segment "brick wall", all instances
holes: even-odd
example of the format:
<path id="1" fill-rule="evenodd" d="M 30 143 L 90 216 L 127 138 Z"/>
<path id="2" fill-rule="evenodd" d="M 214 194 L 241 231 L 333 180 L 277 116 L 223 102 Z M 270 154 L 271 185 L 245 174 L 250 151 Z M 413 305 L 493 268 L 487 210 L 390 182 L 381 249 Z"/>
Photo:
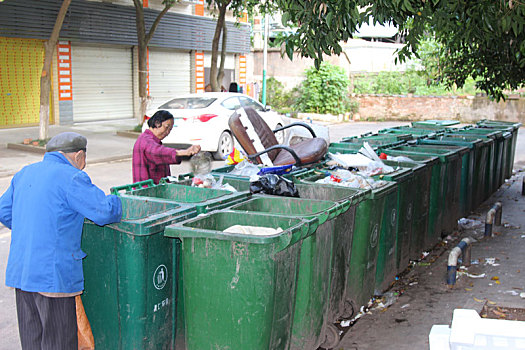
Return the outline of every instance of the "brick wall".
<path id="1" fill-rule="evenodd" d="M 456 119 L 465 122 L 473 122 L 482 119 L 509 121 L 519 121 L 525 124 L 525 98 L 510 98 L 506 101 L 494 102 L 485 97 L 463 96 L 455 96 L 451 97 L 441 96 L 437 97 L 427 96 L 393 96 L 371 95 L 359 95 L 355 97 L 359 102 L 359 116 L 361 120 L 416 120 L 439 119 Z"/>

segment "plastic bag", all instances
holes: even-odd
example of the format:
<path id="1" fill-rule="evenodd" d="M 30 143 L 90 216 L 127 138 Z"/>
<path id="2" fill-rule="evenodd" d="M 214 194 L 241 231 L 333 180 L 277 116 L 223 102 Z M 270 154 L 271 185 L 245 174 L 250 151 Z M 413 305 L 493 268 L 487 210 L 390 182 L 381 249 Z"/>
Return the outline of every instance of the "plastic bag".
<path id="1" fill-rule="evenodd" d="M 78 337 L 78 350 L 91 350 L 95 349 L 94 339 L 90 325 L 82 303 L 81 296 L 77 295 L 75 298 L 76 305 L 77 325 L 78 329 L 77 333 Z"/>
<path id="2" fill-rule="evenodd" d="M 416 163 L 415 161 L 410 158 L 409 158 L 405 156 L 387 156 L 387 159 L 392 161 L 401 162 L 407 162 Z"/>
<path id="3" fill-rule="evenodd" d="M 193 177 L 192 182 L 192 186 L 197 187 L 210 188 L 214 188 L 217 186 L 215 186 L 217 181 L 215 179 L 212 175 L 208 173 L 209 174 L 198 174 Z"/>
<path id="4" fill-rule="evenodd" d="M 291 164 L 289 165 L 278 166 L 270 167 L 265 167 L 261 169 L 257 175 L 274 174 L 278 175 L 282 175 L 291 172 L 293 165 Z"/>
<path id="5" fill-rule="evenodd" d="M 261 176 L 253 176 L 250 180 L 250 193 L 262 193 L 266 194 L 282 196 L 291 197 L 299 197 L 299 194 L 295 185 L 293 182 L 282 177 L 274 174 L 268 174 Z"/>
<path id="6" fill-rule="evenodd" d="M 259 172 L 261 168 L 258 166 L 250 162 L 245 160 L 236 165 L 232 171 L 229 173 L 232 175 L 246 176 L 249 177 L 253 175 L 255 175 Z"/>
<path id="7" fill-rule="evenodd" d="M 244 161 L 246 157 L 237 149 L 233 147 L 233 151 L 226 157 L 225 162 L 228 165 L 234 165 L 240 163 Z"/>
<path id="8" fill-rule="evenodd" d="M 206 174 L 210 173 L 212 166 L 212 160 L 211 155 L 207 152 L 200 152 L 191 157 L 190 162 L 191 168 L 193 173 L 198 175 L 199 174 Z"/>

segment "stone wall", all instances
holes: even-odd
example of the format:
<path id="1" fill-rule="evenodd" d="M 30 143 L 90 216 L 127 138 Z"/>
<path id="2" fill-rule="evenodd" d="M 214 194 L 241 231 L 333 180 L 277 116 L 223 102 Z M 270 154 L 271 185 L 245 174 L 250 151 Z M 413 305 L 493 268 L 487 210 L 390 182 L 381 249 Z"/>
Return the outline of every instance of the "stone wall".
<path id="1" fill-rule="evenodd" d="M 519 121 L 525 124 L 525 98 L 509 97 L 506 101 L 494 102 L 486 97 L 476 96 L 454 96 L 450 97 L 444 96 L 412 96 L 358 95 L 354 97 L 359 103 L 358 117 L 362 120 L 417 120 L 440 119 L 453 119 L 468 123 L 483 119 L 507 121 Z"/>

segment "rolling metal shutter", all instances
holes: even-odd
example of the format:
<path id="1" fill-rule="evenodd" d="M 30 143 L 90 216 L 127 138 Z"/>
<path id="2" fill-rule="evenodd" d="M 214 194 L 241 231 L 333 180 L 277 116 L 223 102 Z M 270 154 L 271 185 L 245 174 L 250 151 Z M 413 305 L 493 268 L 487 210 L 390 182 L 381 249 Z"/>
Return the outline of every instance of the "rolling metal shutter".
<path id="1" fill-rule="evenodd" d="M 191 92 L 190 81 L 190 75 L 191 71 L 190 62 L 190 53 L 186 52 L 168 51 L 150 48 L 149 53 L 149 83 L 150 95 L 152 99 L 151 106 L 156 106 L 165 101 L 179 95 Z"/>
<path id="2" fill-rule="evenodd" d="M 39 40 L 0 37 L 0 128 L 6 127 L 34 125 L 39 123 L 40 99 L 40 77 L 42 72 L 44 56 L 44 50 L 43 41 Z M 50 117 L 52 120 L 52 112 L 50 109 Z"/>
<path id="3" fill-rule="evenodd" d="M 72 72 L 73 94 L 73 118 L 75 122 L 132 118 L 133 114 L 132 69 L 132 53 L 131 48 L 98 47 L 76 45 L 72 44 Z"/>

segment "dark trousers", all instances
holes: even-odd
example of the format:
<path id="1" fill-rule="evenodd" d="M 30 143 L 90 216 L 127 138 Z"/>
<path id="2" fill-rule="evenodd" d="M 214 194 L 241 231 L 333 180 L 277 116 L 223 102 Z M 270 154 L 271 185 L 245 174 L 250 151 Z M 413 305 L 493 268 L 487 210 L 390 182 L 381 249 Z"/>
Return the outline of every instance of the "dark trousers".
<path id="1" fill-rule="evenodd" d="M 45 350 L 69 350 L 78 349 L 77 326 L 75 297 L 53 298 L 47 297 L 37 293 L 23 291 L 16 288 L 16 301 L 18 321 L 22 349 L 34 350 L 38 349 Z"/>

